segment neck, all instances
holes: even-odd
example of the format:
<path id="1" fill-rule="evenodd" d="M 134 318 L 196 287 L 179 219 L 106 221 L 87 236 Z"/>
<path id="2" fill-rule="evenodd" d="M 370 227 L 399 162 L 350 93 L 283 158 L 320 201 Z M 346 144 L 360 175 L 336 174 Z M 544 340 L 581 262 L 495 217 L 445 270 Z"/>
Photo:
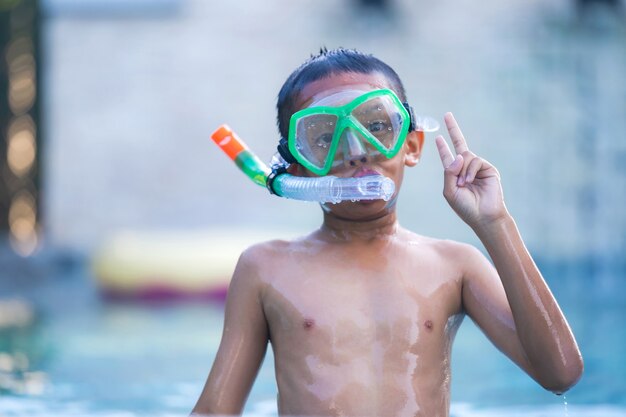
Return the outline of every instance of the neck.
<path id="1" fill-rule="evenodd" d="M 319 232 L 323 237 L 329 240 L 338 242 L 384 240 L 395 235 L 399 227 L 395 210 L 392 210 L 377 218 L 362 220 L 356 220 L 340 218 L 328 212 L 324 212 L 324 220 Z"/>

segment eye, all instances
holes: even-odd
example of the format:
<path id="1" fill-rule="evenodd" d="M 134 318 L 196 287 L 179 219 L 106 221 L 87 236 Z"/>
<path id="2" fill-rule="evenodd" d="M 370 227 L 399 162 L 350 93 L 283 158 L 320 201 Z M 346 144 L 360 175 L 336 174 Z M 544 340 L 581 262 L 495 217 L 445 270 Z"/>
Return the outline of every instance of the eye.
<path id="1" fill-rule="evenodd" d="M 333 136 L 332 133 L 327 133 L 320 135 L 316 140 L 316 145 L 323 148 L 327 148 L 330 144 Z"/>
<path id="2" fill-rule="evenodd" d="M 387 123 L 386 123 L 382 121 L 374 121 L 376 122 L 369 123 L 367 127 L 370 132 L 373 133 L 379 133 L 385 131 L 387 128 Z"/>

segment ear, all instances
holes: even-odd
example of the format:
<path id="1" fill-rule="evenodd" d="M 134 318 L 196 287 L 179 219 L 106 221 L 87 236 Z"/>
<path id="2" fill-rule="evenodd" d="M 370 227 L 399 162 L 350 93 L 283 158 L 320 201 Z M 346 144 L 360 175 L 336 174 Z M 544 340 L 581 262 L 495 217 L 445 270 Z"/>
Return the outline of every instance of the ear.
<path id="1" fill-rule="evenodd" d="M 415 166 L 419 161 L 421 154 L 424 141 L 424 132 L 420 131 L 413 131 L 408 134 L 404 145 L 405 149 L 405 165 L 411 167 Z"/>

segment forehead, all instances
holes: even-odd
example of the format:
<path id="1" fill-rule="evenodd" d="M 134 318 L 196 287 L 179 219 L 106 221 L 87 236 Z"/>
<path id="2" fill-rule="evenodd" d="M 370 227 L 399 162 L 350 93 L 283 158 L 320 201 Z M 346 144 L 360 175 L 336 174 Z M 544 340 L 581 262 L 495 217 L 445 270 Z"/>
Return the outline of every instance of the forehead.
<path id="1" fill-rule="evenodd" d="M 343 91 L 353 90 L 368 91 L 376 90 L 386 88 L 391 88 L 390 84 L 385 76 L 377 72 L 368 74 L 354 73 L 342 73 L 334 75 L 306 84 L 302 89 L 296 98 L 296 106 L 295 111 L 308 107 L 311 103 L 318 102 L 324 98 Z"/>

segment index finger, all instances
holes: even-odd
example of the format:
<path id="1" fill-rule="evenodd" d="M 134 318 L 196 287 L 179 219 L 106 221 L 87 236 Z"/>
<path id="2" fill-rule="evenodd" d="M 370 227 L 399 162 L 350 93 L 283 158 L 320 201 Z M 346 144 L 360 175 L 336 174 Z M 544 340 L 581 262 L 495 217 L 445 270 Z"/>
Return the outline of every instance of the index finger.
<path id="1" fill-rule="evenodd" d="M 469 150 L 467 144 L 463 135 L 454 117 L 450 111 L 444 115 L 444 120 L 446 124 L 448 131 L 456 152 L 460 154 Z"/>
<path id="2" fill-rule="evenodd" d="M 444 138 L 440 135 L 435 138 L 436 145 L 444 168 L 446 169 L 454 162 L 455 158 L 449 148 Z"/>

